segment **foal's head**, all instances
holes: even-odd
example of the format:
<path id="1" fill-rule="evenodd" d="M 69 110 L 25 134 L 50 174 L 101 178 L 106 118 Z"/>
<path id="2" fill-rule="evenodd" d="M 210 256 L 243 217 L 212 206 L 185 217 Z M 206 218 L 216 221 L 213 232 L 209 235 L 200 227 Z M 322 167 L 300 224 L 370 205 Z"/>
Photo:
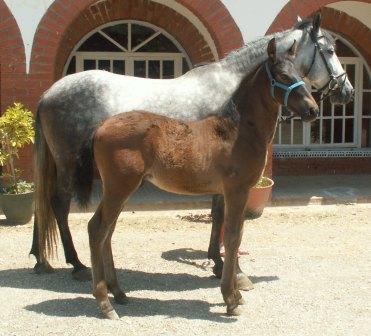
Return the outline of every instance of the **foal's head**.
<path id="1" fill-rule="evenodd" d="M 297 53 L 297 42 L 295 41 L 289 50 L 282 54 L 278 54 L 276 51 L 276 42 L 274 38 L 269 42 L 267 50 L 268 54 L 268 60 L 266 64 L 266 70 L 271 82 L 271 91 L 273 96 L 278 103 L 286 107 L 296 116 L 300 116 L 303 121 L 314 121 L 318 115 L 319 111 L 318 105 L 300 77 L 294 65 L 294 61 Z"/>

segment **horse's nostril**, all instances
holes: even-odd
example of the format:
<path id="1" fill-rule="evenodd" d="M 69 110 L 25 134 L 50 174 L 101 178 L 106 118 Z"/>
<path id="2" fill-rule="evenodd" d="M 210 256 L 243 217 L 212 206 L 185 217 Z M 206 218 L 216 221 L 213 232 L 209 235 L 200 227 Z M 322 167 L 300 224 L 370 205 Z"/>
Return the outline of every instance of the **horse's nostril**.
<path id="1" fill-rule="evenodd" d="M 310 108 L 310 114 L 317 117 L 319 114 L 319 110 L 315 108 Z"/>

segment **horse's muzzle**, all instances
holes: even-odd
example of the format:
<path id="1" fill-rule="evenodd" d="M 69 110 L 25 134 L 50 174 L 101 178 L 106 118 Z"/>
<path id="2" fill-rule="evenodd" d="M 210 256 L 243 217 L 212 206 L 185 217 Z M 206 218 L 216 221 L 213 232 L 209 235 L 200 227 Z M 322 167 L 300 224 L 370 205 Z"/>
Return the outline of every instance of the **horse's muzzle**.
<path id="1" fill-rule="evenodd" d="M 301 115 L 301 120 L 305 122 L 311 122 L 315 120 L 319 115 L 319 109 L 314 107 L 311 107 L 307 112 L 307 113 Z"/>

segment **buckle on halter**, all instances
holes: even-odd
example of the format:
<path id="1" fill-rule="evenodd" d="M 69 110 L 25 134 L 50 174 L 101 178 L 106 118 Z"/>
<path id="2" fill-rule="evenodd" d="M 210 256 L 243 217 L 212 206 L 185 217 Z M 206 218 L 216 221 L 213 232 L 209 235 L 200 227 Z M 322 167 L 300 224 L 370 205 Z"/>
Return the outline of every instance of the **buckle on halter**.
<path id="1" fill-rule="evenodd" d="M 330 91 L 331 89 L 331 91 L 335 90 L 339 87 L 339 83 L 338 78 L 332 78 L 330 81 L 328 87 Z"/>

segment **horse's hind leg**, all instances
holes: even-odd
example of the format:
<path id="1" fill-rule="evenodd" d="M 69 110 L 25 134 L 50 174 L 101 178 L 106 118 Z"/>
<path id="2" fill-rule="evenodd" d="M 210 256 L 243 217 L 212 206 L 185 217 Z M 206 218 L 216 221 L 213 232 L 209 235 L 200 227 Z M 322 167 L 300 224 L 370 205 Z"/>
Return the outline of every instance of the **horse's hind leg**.
<path id="1" fill-rule="evenodd" d="M 220 253 L 220 238 L 222 227 L 224 220 L 224 200 L 223 196 L 219 195 L 214 195 L 212 199 L 212 207 L 211 211 L 212 221 L 212 227 L 209 246 L 208 251 L 208 258 L 213 260 L 214 262 L 213 272 L 216 277 L 220 279 L 222 275 L 223 266 L 223 262 Z"/>
<path id="2" fill-rule="evenodd" d="M 71 198 L 71 193 L 68 181 L 68 178 L 63 178 L 62 174 L 59 174 L 55 193 L 52 198 L 51 203 L 56 219 L 64 250 L 66 263 L 72 264 L 73 268 L 72 275 L 76 280 L 83 281 L 91 280 L 91 274 L 89 269 L 84 265 L 80 261 L 74 246 L 70 230 L 68 224 L 68 216 L 70 209 Z"/>
<path id="3" fill-rule="evenodd" d="M 39 246 L 38 231 L 37 219 L 35 215 L 34 218 L 33 236 L 32 245 L 30 253 L 30 254 L 34 255 L 37 261 L 37 262 L 34 267 L 34 271 L 38 274 L 51 273 L 54 271 L 52 267 L 46 259 L 42 260 L 41 261 L 40 254 Z"/>

